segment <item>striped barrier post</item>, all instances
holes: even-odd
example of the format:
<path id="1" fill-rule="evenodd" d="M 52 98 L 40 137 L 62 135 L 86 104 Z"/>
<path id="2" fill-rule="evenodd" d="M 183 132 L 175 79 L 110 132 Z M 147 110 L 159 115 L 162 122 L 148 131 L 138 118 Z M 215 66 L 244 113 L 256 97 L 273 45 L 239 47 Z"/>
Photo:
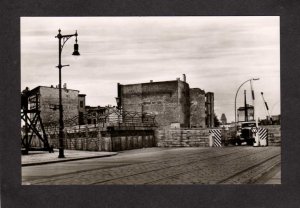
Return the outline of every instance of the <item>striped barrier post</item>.
<path id="1" fill-rule="evenodd" d="M 210 129 L 209 132 L 213 137 L 213 146 L 216 147 L 220 147 L 222 146 L 221 139 L 221 130 L 219 129 Z"/>
<path id="2" fill-rule="evenodd" d="M 259 127 L 258 130 L 259 137 L 260 143 L 259 141 L 260 145 L 261 146 L 268 146 L 268 130 L 265 128 L 263 128 Z"/>

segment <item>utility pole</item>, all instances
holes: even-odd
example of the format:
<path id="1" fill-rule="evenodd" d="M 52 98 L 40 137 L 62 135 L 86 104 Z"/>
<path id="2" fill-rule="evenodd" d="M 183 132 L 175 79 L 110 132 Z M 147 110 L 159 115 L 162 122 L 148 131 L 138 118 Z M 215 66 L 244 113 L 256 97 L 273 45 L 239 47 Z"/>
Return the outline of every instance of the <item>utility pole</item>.
<path id="1" fill-rule="evenodd" d="M 251 90 L 252 97 L 253 103 L 253 112 L 256 125 L 256 130 L 257 130 L 255 134 L 255 144 L 254 142 L 253 146 L 257 147 L 255 146 L 260 146 L 259 140 L 258 127 L 258 119 L 257 115 L 256 106 L 255 94 L 252 82 L 252 80 L 250 80 Z"/>
<path id="2" fill-rule="evenodd" d="M 246 90 L 244 90 L 244 105 L 245 117 L 245 121 L 248 121 L 248 112 L 247 105 L 246 94 Z"/>

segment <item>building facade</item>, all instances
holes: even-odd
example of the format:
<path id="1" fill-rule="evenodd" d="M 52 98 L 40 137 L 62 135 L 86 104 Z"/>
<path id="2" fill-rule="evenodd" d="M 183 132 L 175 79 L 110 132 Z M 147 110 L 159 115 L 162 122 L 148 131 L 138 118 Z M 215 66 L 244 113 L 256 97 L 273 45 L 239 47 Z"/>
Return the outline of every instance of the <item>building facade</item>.
<path id="1" fill-rule="evenodd" d="M 205 101 L 206 110 L 205 113 L 206 123 L 206 127 L 213 127 L 215 126 L 214 121 L 214 115 L 215 117 L 214 110 L 214 93 L 210 92 L 207 92 L 205 95 L 206 100 Z"/>
<path id="2" fill-rule="evenodd" d="M 227 123 L 227 119 L 225 114 L 223 112 L 221 116 L 221 121 L 222 125 L 228 124 Z"/>
<path id="3" fill-rule="evenodd" d="M 247 106 L 245 110 L 245 107 L 239 107 L 237 111 L 237 120 L 238 122 L 249 121 L 254 121 L 254 107 L 251 105 L 247 104 L 246 106 Z M 245 116 L 246 114 L 246 109 L 247 111 L 247 117 Z"/>
<path id="4" fill-rule="evenodd" d="M 29 109 L 35 108 L 37 104 L 38 105 L 37 109 L 40 110 L 40 115 L 43 123 L 54 122 L 59 121 L 59 88 L 51 86 L 52 87 L 42 86 L 38 86 L 28 92 Z M 67 89 L 65 84 L 62 90 L 62 98 L 63 112 L 64 120 L 72 119 L 78 117 L 77 125 L 80 121 L 80 116 L 78 115 L 83 115 L 85 111 L 85 95 L 79 94 L 78 90 Z"/>
<path id="5" fill-rule="evenodd" d="M 205 98 L 205 91 L 198 88 L 191 88 L 190 91 L 190 127 L 195 128 L 202 128 L 206 127 L 206 123 L 205 112 L 206 108 L 205 103 L 206 96 Z"/>
<path id="6" fill-rule="evenodd" d="M 125 85 L 118 84 L 118 96 L 120 99 L 120 103 L 122 110 L 127 111 L 134 111 L 142 114 L 145 113 L 151 114 L 156 116 L 156 121 L 160 126 L 164 126 L 169 125 L 172 123 L 179 123 L 183 127 L 189 127 L 190 120 L 189 89 L 189 85 L 185 82 L 178 80 L 173 81 L 155 82 Z"/>
<path id="7" fill-rule="evenodd" d="M 102 121 L 99 121 L 99 117 L 106 113 L 108 110 L 108 108 L 107 107 L 95 106 L 86 106 L 86 117 L 85 124 L 95 124 Z"/>
<path id="8" fill-rule="evenodd" d="M 158 126 L 167 126 L 171 125 L 183 127 L 192 127 L 197 128 L 214 127 L 214 94 L 210 92 L 205 94 L 205 91 L 198 88 L 190 88 L 188 83 L 185 80 L 185 75 L 183 82 L 178 78 L 177 80 L 157 82 L 152 81 L 145 83 L 122 85 L 118 83 L 118 94 L 119 104 L 124 111 L 133 111 L 141 113 L 146 113 L 154 115 Z"/>

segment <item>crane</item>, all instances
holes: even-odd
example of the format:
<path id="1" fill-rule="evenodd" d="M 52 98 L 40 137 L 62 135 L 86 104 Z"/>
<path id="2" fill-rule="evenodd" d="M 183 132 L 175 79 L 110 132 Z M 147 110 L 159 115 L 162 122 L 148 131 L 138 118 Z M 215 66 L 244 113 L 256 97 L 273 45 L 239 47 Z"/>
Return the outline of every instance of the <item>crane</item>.
<path id="1" fill-rule="evenodd" d="M 261 92 L 262 98 L 265 105 L 266 111 L 267 111 L 267 115 L 270 119 L 272 125 L 272 119 L 270 115 L 268 105 L 264 98 L 263 92 Z"/>

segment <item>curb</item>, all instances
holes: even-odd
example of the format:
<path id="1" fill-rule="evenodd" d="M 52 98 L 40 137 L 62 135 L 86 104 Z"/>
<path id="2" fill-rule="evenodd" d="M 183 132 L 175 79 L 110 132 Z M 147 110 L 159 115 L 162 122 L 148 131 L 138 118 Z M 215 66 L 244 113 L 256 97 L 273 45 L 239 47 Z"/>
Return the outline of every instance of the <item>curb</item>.
<path id="1" fill-rule="evenodd" d="M 57 163 L 73 161 L 89 159 L 105 157 L 109 157 L 117 155 L 119 153 L 113 153 L 108 155 L 94 156 L 84 157 L 80 158 L 76 158 L 61 160 L 57 160 L 41 162 L 26 163 L 21 165 L 23 167 L 28 166 L 32 166 L 48 164 Z"/>

